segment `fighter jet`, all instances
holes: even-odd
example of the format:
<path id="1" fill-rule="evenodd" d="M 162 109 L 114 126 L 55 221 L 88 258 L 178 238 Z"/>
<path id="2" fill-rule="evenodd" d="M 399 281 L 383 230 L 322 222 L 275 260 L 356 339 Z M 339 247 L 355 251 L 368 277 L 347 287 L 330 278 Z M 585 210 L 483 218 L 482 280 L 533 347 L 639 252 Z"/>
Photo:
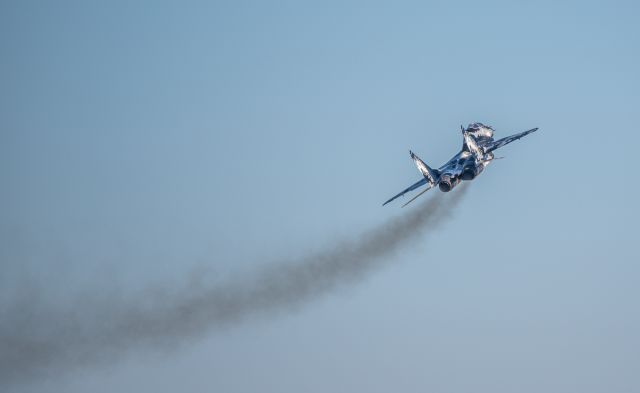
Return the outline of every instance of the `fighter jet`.
<path id="1" fill-rule="evenodd" d="M 404 207 L 433 187 L 438 186 L 442 192 L 449 192 L 463 180 L 470 181 L 477 177 L 484 169 L 490 163 L 496 158 L 493 151 L 538 130 L 535 128 L 497 140 L 493 139 L 494 129 L 479 122 L 468 125 L 466 129 L 462 126 L 463 145 L 461 151 L 438 169 L 432 169 L 410 150 L 410 156 L 423 176 L 420 180 L 385 202 L 382 206 L 409 192 L 425 185 L 428 187 L 402 206 Z"/>

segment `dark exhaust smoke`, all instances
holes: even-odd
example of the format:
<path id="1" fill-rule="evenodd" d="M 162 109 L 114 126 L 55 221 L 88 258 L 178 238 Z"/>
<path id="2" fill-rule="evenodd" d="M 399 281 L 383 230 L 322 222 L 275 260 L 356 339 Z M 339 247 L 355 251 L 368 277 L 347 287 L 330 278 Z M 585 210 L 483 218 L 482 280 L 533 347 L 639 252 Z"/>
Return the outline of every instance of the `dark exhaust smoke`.
<path id="1" fill-rule="evenodd" d="M 64 310 L 52 310 L 43 305 L 44 290 L 28 290 L 13 304 L 0 304 L 0 386 L 23 382 L 40 375 L 69 370 L 76 366 L 113 361 L 133 350 L 165 349 L 180 345 L 191 339 L 200 337 L 210 330 L 230 326 L 252 316 L 268 316 L 293 309 L 335 289 L 356 283 L 377 268 L 393 261 L 392 257 L 399 249 L 416 241 L 424 241 L 426 235 L 439 229 L 444 220 L 448 218 L 464 195 L 468 187 L 464 185 L 452 194 L 439 193 L 414 208 L 355 239 L 297 260 L 276 262 L 244 279 L 213 286 L 199 285 L 176 291 L 149 291 L 149 297 L 126 302 L 102 298 L 84 299 Z"/>

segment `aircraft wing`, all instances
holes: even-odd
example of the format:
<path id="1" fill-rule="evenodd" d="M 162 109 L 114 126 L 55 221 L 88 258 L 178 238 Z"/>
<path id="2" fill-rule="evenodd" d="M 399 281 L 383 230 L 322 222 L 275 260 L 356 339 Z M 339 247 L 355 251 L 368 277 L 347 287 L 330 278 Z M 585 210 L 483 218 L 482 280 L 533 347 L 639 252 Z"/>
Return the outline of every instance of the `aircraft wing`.
<path id="1" fill-rule="evenodd" d="M 487 145 L 483 146 L 485 153 L 491 152 L 503 146 L 521 138 L 525 136 L 538 130 L 538 128 L 536 128 L 520 133 L 516 134 L 494 141 L 488 143 Z"/>
<path id="2" fill-rule="evenodd" d="M 383 203 L 383 206 L 394 200 L 399 197 L 404 195 L 404 194 L 417 188 L 420 187 L 425 184 L 428 184 L 428 180 L 425 178 L 423 178 L 407 188 L 398 194 Z"/>

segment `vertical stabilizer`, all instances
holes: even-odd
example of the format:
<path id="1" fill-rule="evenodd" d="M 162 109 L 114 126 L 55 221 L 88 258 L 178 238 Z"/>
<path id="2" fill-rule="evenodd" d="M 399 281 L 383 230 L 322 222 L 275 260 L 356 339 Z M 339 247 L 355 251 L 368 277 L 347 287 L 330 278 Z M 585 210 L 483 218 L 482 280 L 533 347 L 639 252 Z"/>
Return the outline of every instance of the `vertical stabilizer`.
<path id="1" fill-rule="evenodd" d="M 460 125 L 461 130 L 463 138 L 463 139 L 462 151 L 469 151 L 469 148 L 466 142 L 466 140 L 465 136 L 466 132 L 464 126 L 462 125 Z"/>
<path id="2" fill-rule="evenodd" d="M 433 186 L 437 181 L 439 176 L 437 172 L 431 168 L 429 166 L 410 150 L 410 154 L 418 169 L 422 174 L 429 182 Z"/>
<path id="3" fill-rule="evenodd" d="M 475 138 L 471 133 L 463 132 L 464 144 L 465 147 L 466 145 L 467 150 L 473 154 L 476 159 L 480 159 L 483 157 L 484 153 L 480 147 L 478 145 Z"/>

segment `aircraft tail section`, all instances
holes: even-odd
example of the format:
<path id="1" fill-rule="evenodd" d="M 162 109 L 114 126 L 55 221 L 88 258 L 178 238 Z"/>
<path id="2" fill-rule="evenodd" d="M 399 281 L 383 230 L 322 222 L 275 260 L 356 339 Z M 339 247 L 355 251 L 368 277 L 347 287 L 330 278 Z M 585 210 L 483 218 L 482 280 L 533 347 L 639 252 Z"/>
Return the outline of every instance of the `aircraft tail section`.
<path id="1" fill-rule="evenodd" d="M 466 134 L 464 126 L 460 125 L 462 126 L 460 126 L 463 138 L 462 152 L 463 151 L 469 151 L 469 147 L 467 144 L 467 139 L 465 136 Z"/>
<path id="2" fill-rule="evenodd" d="M 439 176 L 437 171 L 429 167 L 429 166 L 410 150 L 410 154 L 418 169 L 429 183 L 432 187 L 437 181 Z"/>
<path id="3" fill-rule="evenodd" d="M 468 133 L 464 133 L 463 136 L 464 141 L 463 145 L 468 149 L 466 150 L 470 152 L 478 159 L 480 159 L 484 155 L 482 150 L 478 145 L 475 138 L 470 134 Z"/>
<path id="4" fill-rule="evenodd" d="M 483 156 L 483 152 L 481 148 L 480 148 L 472 131 L 468 132 L 461 124 L 461 129 L 463 138 L 463 142 L 462 151 L 466 151 L 472 153 L 476 158 L 480 158 Z"/>

